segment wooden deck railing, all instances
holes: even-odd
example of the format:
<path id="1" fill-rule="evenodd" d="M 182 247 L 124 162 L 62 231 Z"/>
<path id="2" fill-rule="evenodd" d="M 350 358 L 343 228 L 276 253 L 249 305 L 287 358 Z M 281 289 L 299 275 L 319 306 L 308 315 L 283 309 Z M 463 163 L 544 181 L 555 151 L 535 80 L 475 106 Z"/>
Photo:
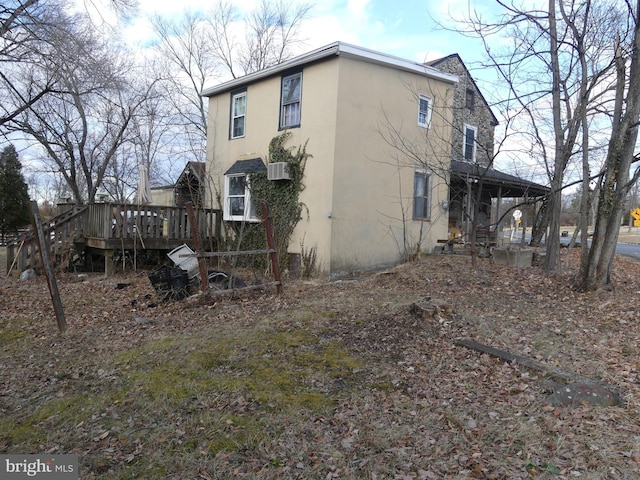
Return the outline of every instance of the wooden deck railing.
<path id="1" fill-rule="evenodd" d="M 143 206 L 108 203 L 98 203 L 66 211 L 44 224 L 44 230 L 54 257 L 74 245 L 90 247 L 96 250 L 106 250 L 140 248 L 170 250 L 183 243 L 193 244 L 192 231 L 186 209 L 181 207 Z M 38 260 L 35 254 L 35 237 L 29 232 L 8 246 L 7 253 L 7 270 L 17 260 L 15 265 L 19 270 L 35 266 Z M 221 232 L 221 211 L 213 209 L 196 209 L 199 236 L 204 246 L 216 246 Z"/>
<path id="2" fill-rule="evenodd" d="M 107 240 L 126 239 L 151 240 L 155 239 L 174 240 L 192 239 L 192 231 L 185 208 L 177 207 L 151 206 L 142 206 L 123 204 L 94 204 L 88 206 L 84 230 L 85 237 L 93 237 Z M 196 211 L 198 224 L 198 231 L 203 238 L 216 235 L 220 230 L 220 210 L 206 209 L 200 209 Z"/>

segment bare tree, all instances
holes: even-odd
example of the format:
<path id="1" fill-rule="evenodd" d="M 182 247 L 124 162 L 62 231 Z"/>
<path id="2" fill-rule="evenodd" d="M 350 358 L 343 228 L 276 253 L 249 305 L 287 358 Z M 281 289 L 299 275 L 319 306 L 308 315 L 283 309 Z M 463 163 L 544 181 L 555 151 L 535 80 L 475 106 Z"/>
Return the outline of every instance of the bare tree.
<path id="1" fill-rule="evenodd" d="M 128 137 L 130 123 L 136 112 L 148 95 L 148 90 L 137 91 L 128 80 L 132 76 L 133 68 L 119 53 L 113 42 L 96 34 L 84 15 L 65 16 L 61 13 L 61 18 L 67 26 L 67 30 L 58 30 L 56 35 L 51 37 L 49 49 L 43 53 L 42 62 L 37 65 L 42 72 L 50 72 L 61 89 L 47 95 L 15 117 L 7 127 L 9 131 L 22 133 L 38 142 L 46 154 L 43 160 L 52 166 L 52 170 L 62 177 L 78 203 L 93 202 L 98 188 L 103 182 L 106 170 Z"/>
<path id="2" fill-rule="evenodd" d="M 594 234 L 587 267 L 582 275 L 581 286 L 583 290 L 593 290 L 611 281 L 611 270 L 625 202 L 631 188 L 637 181 L 640 176 L 640 168 L 636 168 L 635 172 L 630 176 L 631 163 L 637 159 L 635 153 L 640 115 L 640 0 L 635 5 L 627 4 L 630 23 L 629 27 L 630 35 L 627 42 L 622 34 L 616 45 L 615 54 L 616 75 L 615 80 L 615 106 L 611 114 L 612 126 L 597 210 Z"/>
<path id="3" fill-rule="evenodd" d="M 42 50 L 48 48 L 50 35 L 58 28 L 56 20 L 59 9 L 56 4 L 46 7 L 39 0 L 26 0 L 22 1 L 11 1 L 0 6 L 0 128 L 49 93 L 56 89 L 55 77 L 48 72 L 44 74 L 33 66 L 42 61 Z M 34 70 L 30 76 L 25 78 L 22 72 Z"/>
<path id="4" fill-rule="evenodd" d="M 244 41 L 239 44 L 238 60 L 244 74 L 255 72 L 276 64 L 281 63 L 292 55 L 293 49 L 301 43 L 299 36 L 301 23 L 307 16 L 311 8 L 310 4 L 295 4 L 282 0 L 261 0 L 260 4 L 246 17 L 246 33 Z M 227 57 L 225 63 L 233 64 L 233 58 Z M 221 53 L 228 51 L 217 48 Z"/>
<path id="5" fill-rule="evenodd" d="M 588 0 L 569 2 L 562 0 L 549 0 L 547 9 L 524 9 L 514 2 L 499 1 L 504 15 L 496 22 L 488 22 L 476 15 L 467 20 L 466 32 L 482 38 L 489 61 L 487 65 L 493 67 L 509 90 L 511 98 L 517 101 L 526 125 L 521 133 L 531 147 L 529 152 L 541 159 L 549 178 L 551 190 L 538 225 L 534 232 L 532 242 L 538 244 L 542 236 L 546 233 L 546 269 L 553 270 L 559 266 L 559 247 L 561 196 L 566 184 L 565 174 L 569 165 L 582 157 L 584 177 L 589 179 L 590 165 L 589 152 L 594 148 L 593 141 L 598 138 L 593 129 L 611 109 L 608 83 L 613 66 L 612 45 L 621 18 L 619 6 Z M 492 49 L 490 44 L 494 34 L 511 39 L 512 43 L 507 49 Z M 576 141 L 581 132 L 582 142 Z"/>
<path id="6" fill-rule="evenodd" d="M 294 46 L 298 44 L 301 24 L 311 10 L 308 5 L 293 5 L 282 0 L 264 0 L 244 17 L 231 2 L 219 0 L 205 13 L 186 12 L 180 17 L 171 19 L 158 17 L 152 19 L 155 31 L 159 38 L 158 54 L 163 64 L 163 74 L 165 94 L 172 107 L 175 120 L 172 134 L 175 141 L 183 147 L 182 153 L 185 160 L 202 162 L 205 158 L 207 123 L 207 106 L 201 94 L 206 85 L 253 72 L 284 61 L 292 55 Z"/>
<path id="7" fill-rule="evenodd" d="M 70 26 L 67 22 L 73 21 L 73 17 L 65 14 L 65 3 L 57 0 L 9 0 L 0 5 L 0 128 L 50 93 L 59 93 L 62 88 L 57 82 L 56 72 L 48 68 L 43 70 L 41 65 L 63 31 Z M 135 2 L 131 0 L 111 0 L 109 4 L 117 13 L 124 15 L 133 11 Z"/>
<path id="8" fill-rule="evenodd" d="M 171 20 L 156 16 L 152 20 L 155 31 L 161 40 L 158 46 L 160 67 L 165 73 L 159 75 L 162 79 L 166 99 L 169 103 L 173 112 L 175 126 L 179 128 L 188 140 L 185 153 L 192 156 L 191 160 L 203 161 L 206 144 L 207 114 L 205 102 L 201 94 L 206 82 L 218 77 L 215 57 L 208 44 L 206 26 L 200 16 L 186 11 L 182 18 Z"/>

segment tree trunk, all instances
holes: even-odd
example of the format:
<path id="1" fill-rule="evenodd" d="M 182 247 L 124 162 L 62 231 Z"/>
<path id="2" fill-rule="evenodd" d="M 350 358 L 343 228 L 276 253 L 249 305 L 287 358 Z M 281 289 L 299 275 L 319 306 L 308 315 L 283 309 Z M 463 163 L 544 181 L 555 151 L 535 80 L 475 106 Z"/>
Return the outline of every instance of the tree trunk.
<path id="1" fill-rule="evenodd" d="M 611 281 L 611 267 L 613 262 L 625 200 L 634 181 L 629 182 L 629 172 L 634 156 L 634 151 L 638 134 L 638 121 L 640 117 L 640 23 L 636 22 L 634 26 L 634 33 L 628 82 L 627 77 L 626 60 L 622 55 L 622 47 L 616 44 L 616 91 L 614 111 L 612 117 L 612 131 L 605 163 L 602 186 L 599 199 L 593 240 L 589 254 L 588 265 L 581 279 L 581 289 L 586 290 L 594 290 Z M 636 15 L 640 10 L 640 0 L 636 4 Z"/>
<path id="2" fill-rule="evenodd" d="M 549 230 L 546 241 L 545 271 L 554 271 L 558 267 L 560 258 L 560 230 L 561 196 L 564 173 L 565 143 L 564 130 L 562 126 L 560 79 L 560 70 L 558 52 L 557 29 L 555 11 L 555 0 L 549 0 L 548 8 L 549 20 L 549 31 L 552 85 L 552 98 L 553 120 L 555 139 L 555 150 L 553 176 L 551 180 L 551 191 L 549 205 Z"/>
<path id="3" fill-rule="evenodd" d="M 532 237 L 529 245 L 536 247 L 542 245 L 542 240 L 547 230 L 550 221 L 549 217 L 550 213 L 549 202 L 549 195 L 542 200 L 539 210 L 534 220 L 532 231 Z"/>

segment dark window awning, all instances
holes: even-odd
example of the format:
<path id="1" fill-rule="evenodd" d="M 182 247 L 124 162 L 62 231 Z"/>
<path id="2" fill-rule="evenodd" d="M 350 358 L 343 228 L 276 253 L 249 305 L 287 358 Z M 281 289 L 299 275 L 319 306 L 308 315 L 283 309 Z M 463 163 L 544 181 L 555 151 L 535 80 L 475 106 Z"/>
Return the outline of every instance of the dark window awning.
<path id="1" fill-rule="evenodd" d="M 465 182 L 468 180 L 477 180 L 482 179 L 483 190 L 490 194 L 494 198 L 500 196 L 504 198 L 526 197 L 541 197 L 546 195 L 550 192 L 550 188 L 497 170 L 492 168 L 472 163 L 452 160 L 450 169 L 452 185 L 458 182 Z"/>
<path id="2" fill-rule="evenodd" d="M 234 163 L 223 175 L 230 175 L 247 174 L 254 173 L 263 172 L 267 170 L 266 166 L 261 158 L 256 158 L 252 159 L 244 160 L 239 160 Z"/>

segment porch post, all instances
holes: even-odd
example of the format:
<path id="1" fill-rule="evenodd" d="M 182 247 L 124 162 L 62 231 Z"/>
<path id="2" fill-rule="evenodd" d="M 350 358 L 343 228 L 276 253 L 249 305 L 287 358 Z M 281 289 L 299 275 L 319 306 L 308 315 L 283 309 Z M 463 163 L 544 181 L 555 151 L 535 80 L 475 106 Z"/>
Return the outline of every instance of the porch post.
<path id="1" fill-rule="evenodd" d="M 496 214 L 496 244 L 501 247 L 503 243 L 503 223 L 501 220 L 501 214 L 502 192 L 502 188 L 503 187 L 499 186 L 498 190 Z"/>
<path id="2" fill-rule="evenodd" d="M 471 181 L 468 174 L 467 175 L 466 183 L 467 187 L 466 199 L 465 230 L 465 236 L 468 240 L 470 238 L 471 230 L 470 225 L 471 227 L 471 217 L 472 209 L 471 204 L 472 200 Z"/>

